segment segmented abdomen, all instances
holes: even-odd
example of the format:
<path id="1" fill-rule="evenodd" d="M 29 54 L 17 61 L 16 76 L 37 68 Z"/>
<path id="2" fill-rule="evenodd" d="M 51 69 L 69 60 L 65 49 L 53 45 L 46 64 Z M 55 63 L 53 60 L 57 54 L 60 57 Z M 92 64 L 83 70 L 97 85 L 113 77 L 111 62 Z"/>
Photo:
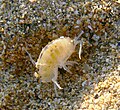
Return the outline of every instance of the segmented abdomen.
<path id="1" fill-rule="evenodd" d="M 48 65 L 52 65 L 56 64 L 54 65 L 59 65 L 59 63 L 63 62 L 67 59 L 65 58 L 69 58 L 69 56 L 73 53 L 74 49 L 75 48 L 73 43 L 71 39 L 67 37 L 68 38 L 60 38 L 55 40 L 51 42 L 47 45 L 45 46 L 41 52 L 39 57 L 37 61 L 38 64 L 42 64 L 42 65 L 46 64 Z"/>

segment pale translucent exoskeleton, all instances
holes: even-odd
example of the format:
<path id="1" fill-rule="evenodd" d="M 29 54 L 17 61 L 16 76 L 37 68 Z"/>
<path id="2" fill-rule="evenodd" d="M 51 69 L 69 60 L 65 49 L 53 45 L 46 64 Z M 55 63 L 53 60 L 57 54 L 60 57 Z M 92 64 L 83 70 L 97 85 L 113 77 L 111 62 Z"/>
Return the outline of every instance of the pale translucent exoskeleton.
<path id="1" fill-rule="evenodd" d="M 82 42 L 82 40 L 78 40 L 83 33 L 83 31 L 78 35 L 80 36 L 76 37 L 72 40 L 71 38 L 67 37 L 63 37 L 63 36 L 55 40 L 54 40 L 44 47 L 41 52 L 37 61 L 37 62 L 34 61 L 31 56 L 25 48 L 25 50 L 28 54 L 30 58 L 30 59 L 32 62 L 36 67 L 39 71 L 34 73 L 35 77 L 39 78 L 40 76 L 40 81 L 43 82 L 48 82 L 53 81 L 54 83 L 54 85 L 56 96 L 58 96 L 56 88 L 56 86 L 60 89 L 62 89 L 62 86 L 61 88 L 57 81 L 58 73 L 58 68 L 65 68 L 63 69 L 70 73 L 72 72 L 67 68 L 66 64 L 67 65 L 72 65 L 72 64 L 77 62 L 73 61 L 67 61 L 68 59 L 75 50 L 76 45 L 79 44 L 80 44 L 79 55 L 80 60 L 81 58 Z"/>

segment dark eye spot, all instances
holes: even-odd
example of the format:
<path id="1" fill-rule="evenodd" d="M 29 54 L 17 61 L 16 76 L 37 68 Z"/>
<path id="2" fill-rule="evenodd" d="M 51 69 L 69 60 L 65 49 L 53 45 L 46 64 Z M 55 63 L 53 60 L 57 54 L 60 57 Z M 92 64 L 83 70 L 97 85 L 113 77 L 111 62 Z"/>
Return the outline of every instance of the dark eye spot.
<path id="1" fill-rule="evenodd" d="M 94 97 L 95 99 L 99 99 L 97 98 L 99 97 L 97 93 Z"/>

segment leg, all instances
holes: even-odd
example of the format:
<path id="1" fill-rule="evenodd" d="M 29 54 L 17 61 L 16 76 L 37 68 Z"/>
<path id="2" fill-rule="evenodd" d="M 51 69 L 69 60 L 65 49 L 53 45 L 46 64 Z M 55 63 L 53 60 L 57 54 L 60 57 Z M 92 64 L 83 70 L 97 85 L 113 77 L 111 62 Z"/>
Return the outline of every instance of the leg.
<path id="1" fill-rule="evenodd" d="M 64 89 L 60 87 L 60 86 L 54 78 L 51 80 L 55 83 L 53 84 L 56 84 L 59 89 Z"/>
<path id="2" fill-rule="evenodd" d="M 32 58 L 30 54 L 26 49 L 27 48 L 23 47 L 26 52 L 28 55 L 30 59 L 30 60 L 35 67 L 36 63 Z"/>
<path id="3" fill-rule="evenodd" d="M 76 44 L 80 43 L 79 54 L 79 58 L 81 59 L 82 47 L 83 39 L 76 41 Z"/>
<path id="4" fill-rule="evenodd" d="M 54 75 L 54 76 L 52 80 L 54 84 L 54 88 L 56 96 L 58 96 L 58 95 L 57 91 L 56 86 L 60 89 L 64 89 L 62 88 L 61 88 L 59 84 L 57 82 L 58 71 L 58 67 L 56 70 L 55 68 Z"/>
<path id="5" fill-rule="evenodd" d="M 77 36 L 79 37 L 75 37 L 74 40 L 75 46 L 80 43 L 79 53 L 79 57 L 81 60 L 81 56 L 82 46 L 83 39 L 79 40 L 80 36 L 84 33 L 84 31 L 80 31 L 82 32 Z"/>
<path id="6" fill-rule="evenodd" d="M 80 44 L 79 53 L 79 57 L 81 60 L 81 56 L 82 48 L 82 42 L 83 42 L 81 38 Z"/>
<path id="7" fill-rule="evenodd" d="M 58 69 L 59 68 L 55 69 L 54 74 L 54 76 L 52 80 L 57 86 L 59 89 L 64 89 L 62 88 L 61 88 L 59 84 L 57 82 L 58 73 Z"/>
<path id="8" fill-rule="evenodd" d="M 57 89 L 56 88 L 56 84 L 54 82 L 54 88 L 56 97 L 58 97 Z"/>
<path id="9" fill-rule="evenodd" d="M 67 71 L 68 73 L 72 74 L 72 73 L 66 65 L 66 63 L 63 67 L 63 69 Z"/>
<path id="10" fill-rule="evenodd" d="M 77 64 L 78 66 L 78 63 L 74 61 L 67 61 L 64 65 L 63 67 L 64 69 L 65 70 L 71 74 L 72 74 L 72 73 L 66 65 L 68 65 L 72 66 L 73 64 Z"/>
<path id="11" fill-rule="evenodd" d="M 75 61 L 68 61 L 67 60 L 66 65 L 71 65 L 72 67 L 73 64 L 77 64 L 77 65 L 79 64 Z"/>

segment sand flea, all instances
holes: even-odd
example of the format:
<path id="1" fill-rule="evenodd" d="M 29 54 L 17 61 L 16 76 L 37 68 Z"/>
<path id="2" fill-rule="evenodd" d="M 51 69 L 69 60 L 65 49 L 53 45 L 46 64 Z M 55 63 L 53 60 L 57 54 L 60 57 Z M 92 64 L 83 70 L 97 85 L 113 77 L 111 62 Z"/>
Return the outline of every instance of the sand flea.
<path id="1" fill-rule="evenodd" d="M 67 61 L 68 59 L 72 54 L 75 50 L 76 45 L 79 44 L 80 44 L 79 55 L 80 60 L 81 58 L 81 53 L 82 45 L 82 41 L 77 39 L 79 39 L 79 37 L 83 34 L 83 30 L 79 35 L 80 36 L 76 37 L 72 40 L 71 38 L 67 37 L 63 37 L 63 36 L 55 40 L 54 40 L 46 45 L 42 50 L 36 63 L 35 61 L 34 61 L 31 56 L 27 51 L 25 48 L 25 50 L 28 54 L 30 58 L 30 59 L 34 65 L 35 65 L 38 70 L 39 71 L 34 73 L 35 77 L 40 78 L 40 81 L 43 82 L 48 82 L 53 81 L 54 85 L 54 89 L 55 89 L 56 96 L 58 96 L 56 88 L 56 86 L 60 89 L 62 89 L 62 86 L 61 88 L 57 81 L 58 73 L 58 68 L 62 68 L 68 72 L 71 73 L 71 72 L 67 67 L 66 65 L 70 65 L 76 62 L 74 61 Z"/>

